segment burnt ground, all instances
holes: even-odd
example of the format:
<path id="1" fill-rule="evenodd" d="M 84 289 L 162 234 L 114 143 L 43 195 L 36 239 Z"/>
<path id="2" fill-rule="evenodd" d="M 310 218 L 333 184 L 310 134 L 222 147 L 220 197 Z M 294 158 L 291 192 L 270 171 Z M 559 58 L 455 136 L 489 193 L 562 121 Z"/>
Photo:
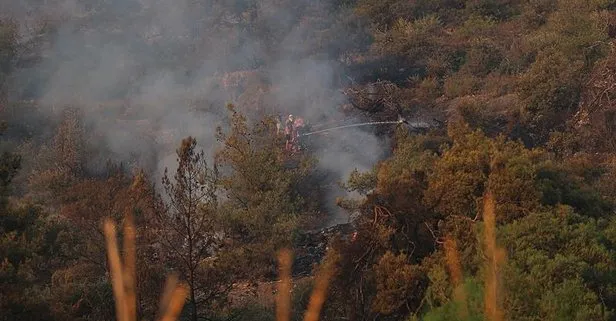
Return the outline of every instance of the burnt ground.
<path id="1" fill-rule="evenodd" d="M 299 235 L 296 244 L 294 252 L 294 262 L 292 271 L 293 277 L 299 277 L 311 275 L 315 266 L 320 263 L 325 255 L 330 240 L 335 237 L 350 238 L 355 228 L 349 223 L 345 224 L 340 224 L 318 230 L 304 232 Z"/>
<path id="2" fill-rule="evenodd" d="M 292 270 L 293 286 L 294 291 L 299 286 L 312 280 L 314 268 L 321 262 L 325 255 L 330 241 L 335 237 L 348 238 L 352 237 L 354 229 L 351 223 L 336 225 L 322 229 L 302 232 L 298 237 L 296 241 L 296 246 L 293 253 L 294 261 Z M 266 306 L 273 306 L 279 280 L 273 280 L 258 282 L 252 285 L 248 282 L 235 283 L 230 294 L 230 301 L 233 306 L 240 306 L 249 303 L 255 303 Z"/>

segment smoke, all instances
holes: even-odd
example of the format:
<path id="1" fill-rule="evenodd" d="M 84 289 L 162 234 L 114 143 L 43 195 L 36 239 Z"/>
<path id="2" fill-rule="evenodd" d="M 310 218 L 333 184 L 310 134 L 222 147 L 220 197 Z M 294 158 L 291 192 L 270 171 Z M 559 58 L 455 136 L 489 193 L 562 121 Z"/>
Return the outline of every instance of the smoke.
<path id="1" fill-rule="evenodd" d="M 214 134 L 216 126 L 223 124 L 226 116 L 225 103 L 230 95 L 220 86 L 220 77 L 224 73 L 258 68 L 267 72 L 272 87 L 271 102 L 286 112 L 298 115 L 313 123 L 327 122 L 336 119 L 349 118 L 339 108 L 346 100 L 336 89 L 341 71 L 332 44 L 345 39 L 345 33 L 336 34 L 335 22 L 343 12 L 324 1 L 300 0 L 235 0 L 62 0 L 48 1 L 24 0 L 20 1 L 0 0 L 0 11 L 21 21 L 22 35 L 28 40 L 40 38 L 32 21 L 44 20 L 54 27 L 43 36 L 47 43 L 38 46 L 42 60 L 18 71 L 15 76 L 11 99 L 35 99 L 51 117 L 65 106 L 80 107 L 92 137 L 89 144 L 105 155 L 160 174 L 164 167 L 174 168 L 174 153 L 180 139 L 189 135 L 197 137 L 199 145 L 209 153 L 216 144 Z M 321 168 L 335 174 L 340 181 L 346 179 L 353 168 L 368 170 L 382 156 L 384 143 L 359 127 L 338 132 L 316 151 Z M 333 199 L 344 194 L 342 190 L 333 190 L 330 201 L 333 210 Z M 335 214 L 332 223 L 339 223 L 344 217 Z"/>

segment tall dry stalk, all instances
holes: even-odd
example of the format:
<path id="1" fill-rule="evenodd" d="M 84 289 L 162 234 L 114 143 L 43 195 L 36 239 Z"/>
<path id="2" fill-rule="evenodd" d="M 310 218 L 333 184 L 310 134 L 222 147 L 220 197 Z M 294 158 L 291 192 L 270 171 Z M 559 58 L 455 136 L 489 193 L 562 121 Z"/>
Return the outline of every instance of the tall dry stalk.
<path id="1" fill-rule="evenodd" d="M 499 279 L 499 269 L 506 259 L 504 249 L 497 247 L 496 242 L 496 225 L 495 202 L 492 193 L 488 192 L 485 196 L 484 201 L 484 208 L 483 215 L 485 230 L 485 243 L 487 260 L 486 261 L 486 266 L 484 302 L 485 316 L 490 321 L 504 321 L 504 314 L 499 302 L 499 290 L 500 284 Z"/>
<path id="2" fill-rule="evenodd" d="M 116 238 L 116 226 L 109 220 L 105 220 L 104 225 L 104 230 L 108 251 L 107 251 L 111 276 L 113 291 L 115 299 L 116 314 L 118 321 L 132 321 L 129 316 L 128 311 L 125 291 L 124 274 L 121 265 L 121 261 Z"/>
<path id="3" fill-rule="evenodd" d="M 454 290 L 454 300 L 460 307 L 459 316 L 462 320 L 468 317 L 467 300 L 467 296 L 464 288 L 462 284 L 463 282 L 463 275 L 457 247 L 457 242 L 452 238 L 447 237 L 445 240 L 444 246 L 446 261 L 451 277 L 452 283 Z"/>
<path id="4" fill-rule="evenodd" d="M 104 224 L 104 232 L 106 240 L 106 244 L 116 309 L 116 313 L 117 321 L 137 321 L 136 308 L 135 274 L 136 266 L 135 231 L 132 218 L 129 214 L 126 218 L 124 228 L 124 239 L 125 265 L 123 268 L 117 241 L 116 228 L 113 222 L 109 219 L 105 219 Z M 178 283 L 177 278 L 171 277 L 168 281 L 163 296 L 160 321 L 175 321 L 181 312 L 183 306 L 188 293 L 187 286 Z"/>
<path id="5" fill-rule="evenodd" d="M 284 249 L 279 254 L 280 275 L 281 281 L 278 288 L 279 290 L 276 300 L 277 304 L 276 311 L 276 321 L 289 321 L 291 312 L 291 292 L 292 280 L 291 276 L 292 258 L 292 254 L 290 250 Z M 320 268 L 317 274 L 314 288 L 310 297 L 308 307 L 304 314 L 304 321 L 318 321 L 322 308 L 326 298 L 329 285 L 334 272 L 334 266 L 335 260 L 327 260 Z"/>
<path id="6" fill-rule="evenodd" d="M 125 220 L 124 229 L 124 241 L 123 243 L 125 259 L 124 273 L 124 287 L 126 291 L 126 310 L 129 320 L 136 320 L 137 316 L 136 307 L 137 305 L 135 283 L 136 285 L 136 250 L 135 241 L 136 235 L 134 226 L 131 215 L 127 215 Z"/>
<path id="7" fill-rule="evenodd" d="M 317 274 L 315 282 L 315 286 L 312 293 L 310 298 L 308 307 L 304 315 L 304 321 L 318 321 L 322 307 L 325 301 L 329 285 L 334 272 L 334 260 L 327 260 L 324 265 L 321 266 Z"/>
<path id="8" fill-rule="evenodd" d="M 123 265 L 117 241 L 116 226 L 110 219 L 105 219 L 103 227 L 106 241 L 107 253 L 115 302 L 117 321 L 137 321 L 136 304 L 136 263 L 135 230 L 131 216 L 127 216 L 124 227 L 124 237 L 123 248 L 125 256 Z M 176 275 L 171 275 L 167 280 L 160 304 L 159 321 L 176 321 L 182 310 L 189 292 L 188 286 L 180 283 Z M 291 309 L 291 291 L 292 281 L 291 277 L 292 259 L 291 251 L 284 249 L 279 256 L 281 281 L 279 287 L 279 292 L 277 296 L 277 321 L 289 321 Z M 321 310 L 326 298 L 327 291 L 333 274 L 333 261 L 329 260 L 321 267 L 317 275 L 313 292 L 310 298 L 308 307 L 304 316 L 304 321 L 318 321 Z"/>
<path id="9" fill-rule="evenodd" d="M 189 290 L 187 286 L 180 284 L 179 286 L 177 283 L 172 286 L 167 288 L 163 296 L 169 297 L 168 304 L 164 308 L 160 321 L 176 321 L 181 312 L 185 302 L 187 295 L 188 297 Z"/>
<path id="10" fill-rule="evenodd" d="M 276 299 L 277 304 L 276 309 L 276 321 L 289 321 L 291 309 L 291 282 L 292 254 L 290 250 L 284 249 L 279 253 L 280 277 L 281 279 L 278 287 L 278 291 Z"/>

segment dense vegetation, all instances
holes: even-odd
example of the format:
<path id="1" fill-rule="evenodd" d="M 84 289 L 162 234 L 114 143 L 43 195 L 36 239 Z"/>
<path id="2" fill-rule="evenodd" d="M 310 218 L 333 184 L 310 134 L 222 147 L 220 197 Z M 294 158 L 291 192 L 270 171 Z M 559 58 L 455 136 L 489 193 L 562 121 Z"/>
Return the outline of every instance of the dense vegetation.
<path id="1" fill-rule="evenodd" d="M 308 23 L 315 29 L 302 35 L 303 49 L 285 53 L 297 59 L 331 59 L 340 65 L 341 80 L 331 85 L 347 94 L 349 111 L 378 121 L 400 113 L 409 118 L 426 114 L 445 125 L 417 135 L 402 128 L 378 134 L 392 137 L 391 154 L 367 172 L 353 171 L 345 187 L 364 198 L 339 200 L 338 206 L 356 214 L 357 238 L 333 240 L 336 268 L 321 318 L 325 320 L 616 320 L 616 143 L 615 64 L 616 2 L 608 0 L 366 0 L 309 2 L 284 0 L 275 2 L 290 14 L 279 26 Z M 183 316 L 187 320 L 273 320 L 273 308 L 253 303 L 231 305 L 229 294 L 235 284 L 276 278 L 276 252 L 283 248 L 293 248 L 297 233 L 322 218 L 322 175 L 311 150 L 289 158 L 270 118 L 255 116 L 248 107 L 269 108 L 267 81 L 256 75 L 245 83 L 226 112 L 226 125 L 214 133 L 219 147 L 211 162 L 200 150 L 198 133 L 177 142 L 177 170 L 157 174 L 142 170 L 131 172 L 94 145 L 78 106 L 66 106 L 59 121 L 47 120 L 28 107 L 12 75 L 33 64 L 32 41 L 55 36 L 54 20 L 43 25 L 41 38 L 21 40 L 15 20 L 0 22 L 0 105 L 5 122 L 0 163 L 0 320 L 113 320 L 113 297 L 105 254 L 102 218 L 110 217 L 120 224 L 130 213 L 137 229 L 137 261 L 138 315 L 145 320 L 154 320 L 166 274 L 176 272 L 191 288 Z M 287 29 L 270 29 L 265 17 L 254 14 L 259 1 L 223 1 L 212 7 L 244 18 L 232 27 L 216 19 L 207 26 L 236 40 L 226 44 L 231 52 L 247 37 L 255 37 L 267 47 L 248 62 L 237 63 L 234 70 L 263 70 L 282 54 Z M 297 312 L 305 308 L 307 289 L 298 288 L 293 301 Z M 224 100 L 198 104 L 200 109 L 225 107 Z M 161 183 L 153 179 L 164 173 Z"/>

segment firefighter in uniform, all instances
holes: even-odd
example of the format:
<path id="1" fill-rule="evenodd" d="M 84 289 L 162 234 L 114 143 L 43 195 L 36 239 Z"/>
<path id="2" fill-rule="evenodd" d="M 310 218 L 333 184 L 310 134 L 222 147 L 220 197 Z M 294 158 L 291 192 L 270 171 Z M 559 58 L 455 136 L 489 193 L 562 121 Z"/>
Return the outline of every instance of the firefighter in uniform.
<path id="1" fill-rule="evenodd" d="M 293 115 L 289 115 L 287 120 L 285 124 L 285 129 L 286 145 L 285 147 L 287 151 L 292 151 L 293 146 L 295 138 L 294 117 Z"/>

